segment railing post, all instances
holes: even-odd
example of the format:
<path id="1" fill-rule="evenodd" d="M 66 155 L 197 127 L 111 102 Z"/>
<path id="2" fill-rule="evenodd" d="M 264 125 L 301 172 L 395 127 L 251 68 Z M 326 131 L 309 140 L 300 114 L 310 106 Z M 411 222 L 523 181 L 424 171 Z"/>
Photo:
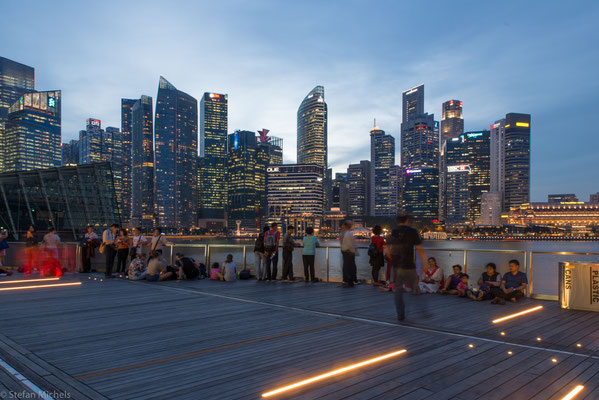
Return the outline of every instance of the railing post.
<path id="1" fill-rule="evenodd" d="M 329 246 L 327 246 L 326 249 L 326 282 L 329 283 Z"/>
<path id="2" fill-rule="evenodd" d="M 174 264 L 174 250 L 175 244 L 173 244 L 169 246 L 170 248 L 170 265 L 173 266 Z"/>
<path id="3" fill-rule="evenodd" d="M 206 264 L 206 268 L 208 272 L 210 267 L 210 265 L 209 267 L 208 258 L 208 245 L 204 245 L 204 263 Z"/>
<path id="4" fill-rule="evenodd" d="M 532 298 L 533 294 L 533 253 L 531 250 L 529 253 L 529 261 L 527 265 L 526 258 L 526 251 L 525 254 L 525 270 L 527 274 L 528 272 L 528 265 L 530 265 L 530 273 L 529 286 L 527 291 L 528 293 L 528 297 Z"/>
<path id="5" fill-rule="evenodd" d="M 463 264 L 464 273 L 467 273 L 467 251 L 465 248 L 463 251 L 464 254 L 463 261 L 464 266 Z"/>
<path id="6" fill-rule="evenodd" d="M 243 245 L 243 269 L 246 269 L 246 247 L 247 246 Z"/>

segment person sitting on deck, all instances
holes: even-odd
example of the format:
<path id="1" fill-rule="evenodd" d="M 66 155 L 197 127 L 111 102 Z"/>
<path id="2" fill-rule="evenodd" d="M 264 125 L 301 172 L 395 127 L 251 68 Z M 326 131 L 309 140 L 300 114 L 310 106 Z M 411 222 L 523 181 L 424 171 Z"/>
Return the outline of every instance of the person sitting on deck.
<path id="1" fill-rule="evenodd" d="M 228 281 L 235 281 L 237 277 L 237 267 L 234 261 L 233 260 L 233 256 L 232 254 L 228 254 L 225 263 L 224 261 L 222 272 L 223 280 Z"/>
<path id="2" fill-rule="evenodd" d="M 473 293 L 469 297 L 476 301 L 488 300 L 495 297 L 492 293 L 492 289 L 499 289 L 501 282 L 501 276 L 496 270 L 496 265 L 493 263 L 488 263 L 486 266 L 486 272 L 482 273 L 481 278 L 478 279 L 479 289 L 477 293 Z"/>
<path id="3" fill-rule="evenodd" d="M 200 275 L 199 267 L 195 261 L 189 257 L 187 257 L 181 253 L 176 253 L 176 259 L 177 257 L 176 265 L 178 268 L 178 279 L 181 280 L 181 279 L 194 280 L 198 279 Z"/>
<path id="4" fill-rule="evenodd" d="M 438 266 L 435 257 L 429 257 L 427 261 L 429 265 L 427 269 L 424 270 L 421 276 L 421 280 L 419 284 L 422 293 L 436 293 L 440 288 L 441 284 L 443 281 L 443 273 L 442 269 Z"/>
<path id="5" fill-rule="evenodd" d="M 210 272 L 210 279 L 213 280 L 223 280 L 223 277 L 221 269 L 219 263 L 215 262 L 214 264 L 213 262 Z"/>
<path id="6" fill-rule="evenodd" d="M 145 254 L 141 253 L 136 253 L 136 257 L 130 262 L 128 270 L 128 279 L 133 280 L 143 280 L 146 276 Z"/>
<path id="7" fill-rule="evenodd" d="M 163 280 L 161 275 L 166 271 L 166 267 L 159 252 L 151 252 L 150 257 L 147 268 L 146 275 L 146 280 L 155 282 L 156 281 Z"/>
<path id="8" fill-rule="evenodd" d="M 445 281 L 444 288 L 440 289 L 438 293 L 445 294 L 449 294 L 453 295 L 458 294 L 458 289 L 457 291 L 458 286 L 461 281 L 462 271 L 462 267 L 456 264 L 452 268 L 454 273 L 449 276 Z"/>
<path id="9" fill-rule="evenodd" d="M 509 260 L 509 267 L 510 271 L 503 275 L 502 281 L 499 289 L 492 292 L 495 296 L 495 299 L 491 302 L 494 304 L 505 304 L 505 300 L 509 300 L 515 303 L 519 299 L 524 297 L 524 292 L 526 289 L 528 282 L 526 274 L 519 271 L 519 260 Z"/>
<path id="10" fill-rule="evenodd" d="M 472 291 L 469 284 L 469 275 L 465 274 L 461 274 L 461 280 L 457 287 L 458 296 L 461 297 L 469 297 L 469 295 L 472 295 Z"/>

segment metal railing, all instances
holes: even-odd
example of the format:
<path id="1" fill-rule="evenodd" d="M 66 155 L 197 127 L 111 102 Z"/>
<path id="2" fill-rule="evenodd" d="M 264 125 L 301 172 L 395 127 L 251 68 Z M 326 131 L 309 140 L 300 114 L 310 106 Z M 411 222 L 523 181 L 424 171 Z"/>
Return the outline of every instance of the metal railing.
<path id="1" fill-rule="evenodd" d="M 486 253 L 500 255 L 513 254 L 522 258 L 523 272 L 527 274 L 529 281 L 527 289 L 527 296 L 535 299 L 558 300 L 558 296 L 551 293 L 535 292 L 535 269 L 540 267 L 544 264 L 532 263 L 542 256 L 552 256 L 597 257 L 597 259 L 584 261 L 599 262 L 599 252 L 568 252 L 540 251 L 513 249 L 470 249 L 448 248 L 424 248 L 428 256 L 441 252 L 451 258 L 453 253 L 463 253 L 456 264 L 461 261 L 464 273 L 473 268 L 472 259 L 473 255 Z M 217 257 L 216 249 L 236 249 L 241 252 L 243 268 L 248 268 L 248 246 L 253 253 L 254 244 L 169 244 L 168 260 L 173 264 L 178 249 L 203 249 L 204 262 L 208 269 L 211 263 L 211 259 Z M 331 250 L 340 252 L 340 246 L 321 246 L 316 252 L 324 252 L 324 273 L 321 279 L 326 282 L 338 282 L 342 280 L 333 276 L 332 271 L 334 266 L 336 272 L 341 270 L 341 265 L 331 261 Z M 62 243 L 61 256 L 68 265 L 73 265 L 75 270 L 81 270 L 81 248 L 77 242 Z M 24 264 L 24 242 L 11 242 L 5 260 L 5 266 L 16 266 Z M 97 270 L 103 270 L 104 260 L 101 254 L 97 253 L 93 263 Z M 365 267 L 364 262 L 359 262 L 358 270 L 364 277 Z M 557 273 L 557 262 L 562 261 L 574 261 L 561 259 L 555 262 L 555 270 L 551 270 L 550 273 Z M 361 250 L 366 250 L 368 246 L 357 246 Z M 371 279 L 362 279 L 369 284 Z M 483 265 L 492 259 L 478 264 Z M 76 260 L 72 261 L 73 253 Z M 554 283 L 549 279 L 549 284 Z M 557 290 L 557 278 L 555 284 Z"/>

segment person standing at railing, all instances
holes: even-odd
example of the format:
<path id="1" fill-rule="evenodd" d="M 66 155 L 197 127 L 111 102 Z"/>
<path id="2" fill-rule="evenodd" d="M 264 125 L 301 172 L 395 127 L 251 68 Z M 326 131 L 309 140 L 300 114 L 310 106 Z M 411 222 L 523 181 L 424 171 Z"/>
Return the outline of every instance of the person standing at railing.
<path id="1" fill-rule="evenodd" d="M 82 241 L 81 242 L 82 268 L 82 272 L 87 273 L 91 271 L 91 261 L 95 256 L 95 248 L 99 246 L 99 240 L 98 236 L 94 231 L 94 227 L 91 225 L 89 225 Z"/>
<path id="2" fill-rule="evenodd" d="M 38 268 L 38 238 L 37 238 L 35 226 L 30 225 L 26 233 L 25 248 L 26 262 L 24 268 L 25 274 L 30 274 L 33 270 Z"/>
<path id="3" fill-rule="evenodd" d="M 421 238 L 417 230 L 410 226 L 412 218 L 408 215 L 399 215 L 396 220 L 398 224 L 397 228 L 393 229 L 391 236 L 386 240 L 387 251 L 390 256 L 394 275 L 394 282 L 395 304 L 398 320 L 403 321 L 406 317 L 404 298 L 403 300 L 404 285 L 410 286 L 413 294 L 419 294 L 418 277 L 414 260 L 414 247 L 417 251 L 424 266 L 426 262 L 426 256 L 423 249 Z"/>
<path id="4" fill-rule="evenodd" d="M 373 234 L 371 238 L 371 242 L 369 246 L 368 252 L 369 258 L 369 262 L 371 266 L 372 282 L 373 286 L 380 286 L 382 285 L 379 279 L 380 274 L 380 270 L 384 265 L 384 245 L 385 241 L 382 235 L 382 227 L 379 225 L 375 225 L 372 230 Z"/>
<path id="5" fill-rule="evenodd" d="M 126 229 L 121 229 L 119 232 L 119 236 L 115 238 L 115 243 L 117 250 L 117 273 L 123 273 L 128 274 L 127 262 L 129 255 L 129 249 L 131 245 L 131 238 L 129 237 Z"/>
<path id="6" fill-rule="evenodd" d="M 8 242 L 7 244 L 8 233 L 6 229 L 2 229 L 0 232 L 0 266 L 4 266 L 4 259 L 6 255 L 6 251 L 9 247 Z"/>
<path id="7" fill-rule="evenodd" d="M 165 245 L 171 245 L 172 243 L 167 240 L 162 232 L 161 228 L 158 227 L 154 229 L 154 234 L 152 237 L 150 245 L 150 253 L 156 252 L 162 254 L 163 254 Z"/>
<path id="8" fill-rule="evenodd" d="M 266 259 L 266 280 L 270 282 L 272 280 L 276 281 L 277 277 L 278 269 L 278 249 L 280 238 L 280 233 L 277 228 L 278 228 L 278 224 L 273 222 L 269 231 L 264 234 L 265 255 Z M 272 264 L 272 270 L 270 269 Z"/>
<path id="9" fill-rule="evenodd" d="M 269 226 L 264 226 L 262 233 L 259 233 L 255 241 L 254 253 L 255 257 L 256 277 L 258 281 L 262 281 L 266 279 L 265 272 L 264 270 L 266 266 L 265 245 L 264 241 L 265 235 L 269 230 Z"/>
<path id="10" fill-rule="evenodd" d="M 105 278 L 112 278 L 112 272 L 115 258 L 116 254 L 115 239 L 119 228 L 119 224 L 112 224 L 109 229 L 104 230 L 102 237 L 101 251 L 105 256 Z"/>
<path id="11" fill-rule="evenodd" d="M 307 233 L 303 238 L 302 242 L 303 248 L 302 253 L 302 257 L 304 269 L 304 274 L 305 282 L 318 282 L 318 280 L 315 276 L 315 257 L 316 247 L 321 247 L 317 237 L 314 234 L 314 229 L 311 227 L 307 227 L 305 231 Z"/>
<path id="12" fill-rule="evenodd" d="M 132 261 L 137 258 L 138 255 L 143 253 L 143 246 L 147 245 L 148 241 L 145 236 L 141 232 L 141 228 L 137 227 L 132 229 L 133 236 L 132 241 L 132 245 L 129 251 L 131 260 Z"/>
<path id="13" fill-rule="evenodd" d="M 55 227 L 50 227 L 47 234 L 44 235 L 42 242 L 48 255 L 53 257 L 56 259 L 59 259 L 58 248 L 61 243 L 61 239 L 56 233 Z"/>
<path id="14" fill-rule="evenodd" d="M 293 270 L 293 251 L 297 244 L 293 238 L 293 234 L 295 230 L 294 226 L 289 225 L 286 232 L 283 237 L 282 245 L 283 251 L 283 257 L 282 280 L 284 282 L 291 282 L 295 281 Z"/>
<path id="15" fill-rule="evenodd" d="M 343 265 L 342 269 L 343 273 L 343 281 L 342 288 L 349 288 L 354 287 L 354 283 L 357 279 L 357 269 L 355 259 L 358 254 L 358 251 L 354 234 L 352 227 L 352 222 L 346 221 L 344 224 L 344 228 L 340 237 L 341 241 L 341 249 L 343 260 Z"/>

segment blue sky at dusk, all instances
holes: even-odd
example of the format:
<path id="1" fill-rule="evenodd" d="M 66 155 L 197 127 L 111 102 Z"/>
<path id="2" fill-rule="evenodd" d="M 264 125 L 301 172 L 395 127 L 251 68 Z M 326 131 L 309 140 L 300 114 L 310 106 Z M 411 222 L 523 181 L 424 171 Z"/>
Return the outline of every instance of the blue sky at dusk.
<path id="1" fill-rule="evenodd" d="M 8 2 L 2 5 L 0 55 L 35 67 L 37 90 L 61 89 L 63 93 L 63 142 L 76 138 L 87 117 L 101 118 L 103 126 L 120 126 L 120 99 L 150 95 L 155 99 L 160 75 L 198 100 L 206 90 L 229 94 L 229 131 L 270 129 L 272 135 L 283 137 L 286 162 L 296 161 L 296 111 L 302 99 L 315 85 L 323 85 L 329 109 L 329 161 L 335 172 L 344 171 L 349 163 L 369 158 L 369 132 L 375 117 L 379 127 L 396 137 L 398 162 L 402 91 L 421 83 L 425 83 L 425 110 L 440 119 L 442 101 L 453 99 L 463 100 L 466 131 L 483 129 L 509 112 L 532 113 L 532 201 L 544 201 L 548 193 L 575 193 L 588 202 L 589 193 L 599 191 L 598 148 L 599 66 L 599 2 L 515 1 L 492 2 L 470 1 L 258 1 L 196 1 Z"/>

